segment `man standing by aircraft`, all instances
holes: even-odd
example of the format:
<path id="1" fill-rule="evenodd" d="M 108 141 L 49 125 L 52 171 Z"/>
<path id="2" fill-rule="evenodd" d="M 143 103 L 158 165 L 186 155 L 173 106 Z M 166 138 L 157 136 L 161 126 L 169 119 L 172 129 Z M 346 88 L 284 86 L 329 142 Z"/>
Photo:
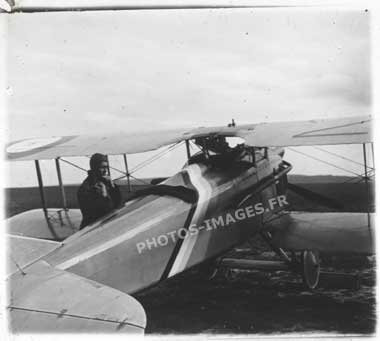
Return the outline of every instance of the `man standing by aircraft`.
<path id="1" fill-rule="evenodd" d="M 88 176 L 83 182 L 79 188 L 77 194 L 78 199 L 83 218 L 79 229 L 81 229 L 107 214 L 120 205 L 121 201 L 121 195 L 120 190 L 116 184 L 114 184 L 109 175 L 108 162 L 107 156 L 99 153 L 92 155 L 90 161 L 90 169 L 88 172 Z"/>

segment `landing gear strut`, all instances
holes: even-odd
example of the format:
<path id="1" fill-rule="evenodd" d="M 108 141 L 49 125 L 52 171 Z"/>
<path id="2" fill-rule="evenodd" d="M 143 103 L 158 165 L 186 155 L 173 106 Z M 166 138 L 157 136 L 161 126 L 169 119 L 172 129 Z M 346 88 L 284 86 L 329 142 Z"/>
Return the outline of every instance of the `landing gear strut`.
<path id="1" fill-rule="evenodd" d="M 296 254 L 292 253 L 291 259 L 281 248 L 275 246 L 272 242 L 272 238 L 271 233 L 262 231 L 261 235 L 271 248 L 282 258 L 289 268 L 294 270 L 297 272 L 302 274 L 303 282 L 307 288 L 312 290 L 316 288 L 319 282 L 320 272 L 320 259 L 318 251 L 310 250 L 305 250 L 301 252 L 300 259 L 301 260 L 297 259 Z"/>
<path id="2" fill-rule="evenodd" d="M 236 272 L 233 270 L 238 270 L 273 271 L 291 271 L 298 275 L 302 276 L 304 286 L 309 290 L 313 290 L 317 288 L 321 282 L 323 287 L 334 288 L 345 288 L 353 290 L 359 289 L 360 285 L 360 277 L 356 274 L 351 274 L 343 272 L 331 272 L 321 271 L 321 265 L 320 255 L 318 250 L 306 250 L 289 252 L 285 252 L 282 248 L 275 246 L 272 242 L 273 238 L 270 232 L 264 231 L 260 234 L 271 248 L 282 260 L 263 260 L 251 259 L 223 258 L 219 259 L 217 268 L 222 269 L 227 279 L 232 280 L 236 280 Z"/>

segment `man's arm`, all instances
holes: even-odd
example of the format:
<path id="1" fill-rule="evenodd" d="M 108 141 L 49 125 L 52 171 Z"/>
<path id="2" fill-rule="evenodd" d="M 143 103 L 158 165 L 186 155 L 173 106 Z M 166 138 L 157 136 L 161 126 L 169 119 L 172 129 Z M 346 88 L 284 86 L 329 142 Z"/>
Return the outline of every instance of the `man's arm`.
<path id="1" fill-rule="evenodd" d="M 110 189 L 110 193 L 109 193 L 115 208 L 120 206 L 122 201 L 122 198 L 120 188 L 115 184 L 113 184 L 113 187 L 111 184 Z"/>
<path id="2" fill-rule="evenodd" d="M 101 179 L 101 182 L 99 182 L 100 192 L 103 197 L 105 197 L 109 198 L 112 202 L 112 209 L 116 208 L 120 205 L 122 201 L 121 192 L 119 186 L 116 185 L 109 176 L 106 176 Z"/>
<path id="3" fill-rule="evenodd" d="M 111 197 L 107 194 L 107 190 L 104 184 L 98 184 L 98 183 L 92 186 L 85 187 L 79 188 L 78 194 L 78 198 L 79 204 L 83 214 L 93 217 L 98 217 L 108 212 L 113 209 L 113 202 Z"/>

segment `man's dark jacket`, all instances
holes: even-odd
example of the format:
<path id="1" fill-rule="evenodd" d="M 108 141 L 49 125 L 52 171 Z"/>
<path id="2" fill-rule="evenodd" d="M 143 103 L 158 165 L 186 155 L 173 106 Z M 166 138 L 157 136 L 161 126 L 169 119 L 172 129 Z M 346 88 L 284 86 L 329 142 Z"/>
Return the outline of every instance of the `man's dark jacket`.
<path id="1" fill-rule="evenodd" d="M 79 204 L 83 217 L 80 227 L 81 229 L 97 220 L 110 212 L 121 204 L 121 195 L 120 190 L 117 185 L 112 186 L 110 182 L 103 180 L 96 179 L 92 171 L 88 171 L 88 177 L 83 182 L 79 188 L 77 194 Z M 99 182 L 103 182 L 107 190 L 107 195 L 105 198 L 96 186 Z"/>

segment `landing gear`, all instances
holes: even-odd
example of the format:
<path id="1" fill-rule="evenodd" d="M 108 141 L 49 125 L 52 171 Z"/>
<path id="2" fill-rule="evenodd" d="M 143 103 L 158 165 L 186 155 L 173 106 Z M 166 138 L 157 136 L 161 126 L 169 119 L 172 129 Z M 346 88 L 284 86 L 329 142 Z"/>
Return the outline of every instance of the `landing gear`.
<path id="1" fill-rule="evenodd" d="M 319 252 L 317 251 L 306 250 L 301 253 L 302 271 L 303 282 L 307 288 L 312 290 L 316 288 L 319 282 L 320 272 L 320 263 Z"/>
<path id="2" fill-rule="evenodd" d="M 224 258 L 220 261 L 219 266 L 223 269 L 225 278 L 230 281 L 235 281 L 237 276 L 237 269 L 241 270 L 276 271 L 291 271 L 301 276 L 302 277 L 303 283 L 306 288 L 310 290 L 317 288 L 320 276 L 320 260 L 318 251 L 306 250 L 301 252 L 293 253 L 291 259 L 287 258 L 281 261 L 244 259 Z"/>
<path id="3" fill-rule="evenodd" d="M 302 278 L 303 286 L 309 290 L 313 290 L 322 285 L 322 288 L 334 288 L 356 290 L 360 288 L 360 278 L 357 274 L 351 274 L 343 272 L 321 271 L 321 262 L 319 250 L 299 250 L 291 252 L 286 252 L 282 249 L 273 245 L 271 236 L 268 232 L 264 237 L 268 244 L 277 254 L 276 260 L 264 260 L 244 258 L 223 258 L 218 261 L 218 266 L 225 279 L 233 282 L 237 279 L 239 272 L 235 270 L 263 272 L 266 271 L 270 272 L 277 271 L 290 271 Z"/>
<path id="4" fill-rule="evenodd" d="M 275 246 L 272 242 L 272 237 L 270 233 L 262 231 L 261 235 L 271 248 L 287 263 L 289 268 L 298 273 L 301 273 L 303 280 L 303 282 L 308 289 L 312 290 L 316 288 L 319 282 L 320 272 L 320 259 L 318 251 L 308 250 L 301 251 L 300 256 L 301 257 L 297 257 L 295 252 L 292 252 L 291 257 L 288 256 L 283 249 Z"/>

